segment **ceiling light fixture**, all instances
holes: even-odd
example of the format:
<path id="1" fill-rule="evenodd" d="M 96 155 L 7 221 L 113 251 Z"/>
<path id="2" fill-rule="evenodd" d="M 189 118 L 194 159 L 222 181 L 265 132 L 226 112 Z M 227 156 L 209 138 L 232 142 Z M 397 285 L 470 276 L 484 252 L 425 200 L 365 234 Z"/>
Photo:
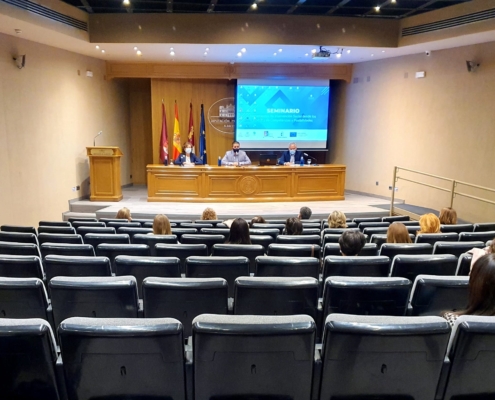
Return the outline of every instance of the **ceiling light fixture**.
<path id="1" fill-rule="evenodd" d="M 174 48 L 172 47 L 171 46 L 170 51 L 174 51 Z"/>
<path id="2" fill-rule="evenodd" d="M 306 53 L 305 52 L 305 56 L 308 56 L 310 54 Z"/>
<path id="3" fill-rule="evenodd" d="M 379 12 L 380 10 L 380 6 L 377 6 L 373 8 L 376 10 L 374 11 Z"/>
<path id="4" fill-rule="evenodd" d="M 135 51 L 139 50 L 137 49 L 139 48 L 135 46 L 133 49 Z"/>
<path id="5" fill-rule="evenodd" d="M 175 52 L 173 51 L 171 51 L 170 54 L 171 56 L 175 56 Z"/>
<path id="6" fill-rule="evenodd" d="M 205 50 L 204 55 L 204 56 L 208 56 L 206 55 L 208 54 Z"/>
<path id="7" fill-rule="evenodd" d="M 313 54 L 314 54 L 318 51 L 316 49 L 312 49 L 311 52 Z"/>
<path id="8" fill-rule="evenodd" d="M 100 51 L 103 53 L 105 53 L 105 50 L 103 49 Z"/>
<path id="9" fill-rule="evenodd" d="M 279 49 L 278 50 L 279 53 L 283 51 L 283 49 L 281 48 Z"/>
<path id="10" fill-rule="evenodd" d="M 142 52 L 138 50 L 137 53 L 136 51 L 137 56 L 142 56 Z"/>
<path id="11" fill-rule="evenodd" d="M 122 4 L 125 6 L 129 6 L 131 4 L 130 1 L 131 0 L 123 0 Z"/>
<path id="12" fill-rule="evenodd" d="M 351 52 L 351 50 L 349 48 L 347 51 L 347 54 L 350 54 Z"/>
<path id="13" fill-rule="evenodd" d="M 95 47 L 97 50 L 101 48 L 99 47 L 101 46 L 97 45 Z"/>
<path id="14" fill-rule="evenodd" d="M 272 54 L 275 56 L 278 54 L 276 52 Z"/>
<path id="15" fill-rule="evenodd" d="M 238 52 L 237 55 L 237 57 L 241 57 L 242 56 L 242 52 Z"/>
<path id="16" fill-rule="evenodd" d="M 209 50 L 208 46 L 205 50 L 205 52 L 208 52 Z"/>
<path id="17" fill-rule="evenodd" d="M 339 58 L 337 59 L 341 58 L 342 53 L 341 55 L 341 53 L 337 53 L 336 56 L 336 58 Z"/>
<path id="18" fill-rule="evenodd" d="M 396 4 L 396 0 L 391 0 L 392 5 L 393 4 Z"/>
<path id="19" fill-rule="evenodd" d="M 241 51 L 243 53 L 247 52 L 246 51 L 246 48 L 242 48 Z"/>
<path id="20" fill-rule="evenodd" d="M 256 3 L 253 3 L 251 6 L 252 9 L 256 10 L 258 6 L 257 5 Z"/>

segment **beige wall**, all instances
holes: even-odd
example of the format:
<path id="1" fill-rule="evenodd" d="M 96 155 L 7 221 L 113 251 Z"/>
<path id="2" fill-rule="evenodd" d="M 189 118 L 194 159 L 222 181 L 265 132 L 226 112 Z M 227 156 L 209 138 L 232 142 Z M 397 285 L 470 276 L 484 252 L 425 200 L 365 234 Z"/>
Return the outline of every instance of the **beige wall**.
<path id="1" fill-rule="evenodd" d="M 0 224 L 37 224 L 40 219 L 60 220 L 63 212 L 68 210 L 68 200 L 88 194 L 89 190 L 88 184 L 89 170 L 85 148 L 92 145 L 94 136 L 102 129 L 103 133 L 97 140 L 97 145 L 118 145 L 124 153 L 122 161 L 122 184 L 130 183 L 130 150 L 127 83 L 120 80 L 105 81 L 105 65 L 103 61 L 13 37 L 0 33 Z M 26 54 L 26 67 L 20 71 L 11 59 L 14 54 Z M 87 78 L 84 73 L 90 69 L 94 74 L 93 78 Z M 70 188 L 81 184 L 81 191 L 73 192 Z"/>
<path id="2" fill-rule="evenodd" d="M 336 112 L 334 116 L 334 146 L 329 155 L 330 162 L 347 164 L 347 177 L 346 188 L 386 196 L 391 195 L 388 186 L 392 184 L 392 173 L 395 165 L 495 188 L 495 42 L 434 52 L 428 57 L 422 54 L 354 65 L 353 79 L 358 79 L 358 83 L 338 83 Z M 438 209 L 449 202 L 449 196 L 438 191 L 420 189 L 417 185 L 400 181 L 397 196 L 409 203 Z M 456 199 L 454 205 L 459 211 L 460 217 L 472 221 L 495 220 L 495 205 L 488 206 L 476 201 Z M 482 65 L 476 73 L 467 73 L 465 60 L 477 60 Z M 415 79 L 415 71 L 426 71 L 426 79 Z M 436 185 L 442 182 L 428 178 L 427 183 Z M 480 191 L 472 191 L 462 188 L 464 192 L 480 195 Z M 444 183 L 444 187 L 449 187 L 449 183 Z"/>

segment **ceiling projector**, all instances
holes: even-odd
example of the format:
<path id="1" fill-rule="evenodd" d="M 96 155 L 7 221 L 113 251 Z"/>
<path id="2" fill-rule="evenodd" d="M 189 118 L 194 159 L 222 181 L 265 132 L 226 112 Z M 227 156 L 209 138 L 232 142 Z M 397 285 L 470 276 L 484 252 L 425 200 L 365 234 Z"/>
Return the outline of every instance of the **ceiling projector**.
<path id="1" fill-rule="evenodd" d="M 331 56 L 331 52 L 327 50 L 320 48 L 320 51 L 313 53 L 312 56 L 313 59 L 323 59 L 330 58 Z"/>

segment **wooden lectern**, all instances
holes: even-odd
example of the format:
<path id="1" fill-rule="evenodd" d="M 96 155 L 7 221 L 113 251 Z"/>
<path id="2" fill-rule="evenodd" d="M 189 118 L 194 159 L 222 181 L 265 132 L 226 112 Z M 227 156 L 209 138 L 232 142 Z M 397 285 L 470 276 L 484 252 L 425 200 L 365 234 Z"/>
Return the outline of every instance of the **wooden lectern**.
<path id="1" fill-rule="evenodd" d="M 121 180 L 120 159 L 123 155 L 118 147 L 103 146 L 97 147 L 87 147 L 87 153 L 90 163 L 90 187 L 91 191 L 90 198 L 91 201 L 118 201 L 122 200 Z"/>

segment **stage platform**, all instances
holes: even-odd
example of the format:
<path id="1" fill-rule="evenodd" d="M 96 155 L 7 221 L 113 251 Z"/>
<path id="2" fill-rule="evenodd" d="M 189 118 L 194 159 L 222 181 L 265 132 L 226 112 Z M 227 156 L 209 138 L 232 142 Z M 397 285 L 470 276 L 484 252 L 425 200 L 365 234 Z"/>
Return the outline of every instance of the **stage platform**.
<path id="1" fill-rule="evenodd" d="M 173 219 L 199 219 L 205 207 L 212 207 L 217 213 L 219 219 L 226 219 L 238 217 L 249 218 L 258 215 L 270 218 L 283 218 L 291 215 L 297 216 L 301 207 L 306 206 L 310 207 L 313 212 L 312 218 L 327 218 L 330 213 L 335 210 L 343 211 L 349 217 L 357 217 L 388 216 L 387 206 L 391 203 L 386 199 L 380 198 L 350 191 L 345 191 L 345 200 L 339 201 L 272 202 L 260 203 L 209 203 L 147 202 L 147 187 L 143 186 L 134 186 L 123 189 L 123 199 L 119 202 L 92 202 L 88 200 L 69 201 L 70 208 L 69 212 L 64 213 L 64 219 L 75 216 L 91 216 L 99 218 L 114 218 L 120 208 L 125 207 L 130 208 L 133 218 L 153 219 L 155 215 L 162 213 Z M 399 200 L 396 204 L 402 204 Z"/>

